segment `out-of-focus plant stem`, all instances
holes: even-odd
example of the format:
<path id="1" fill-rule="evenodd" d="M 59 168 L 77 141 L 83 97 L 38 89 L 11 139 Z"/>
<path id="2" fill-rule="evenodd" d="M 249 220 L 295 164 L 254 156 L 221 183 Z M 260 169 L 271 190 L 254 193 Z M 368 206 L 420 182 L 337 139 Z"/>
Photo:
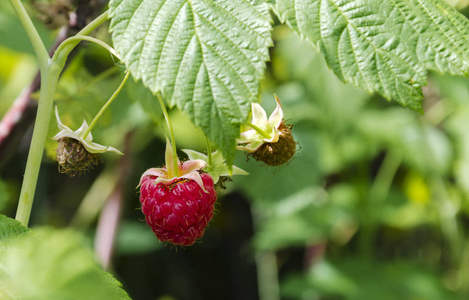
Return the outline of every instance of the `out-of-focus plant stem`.
<path id="1" fill-rule="evenodd" d="M 98 257 L 100 259 L 104 269 L 109 269 L 114 251 L 115 238 L 117 234 L 122 208 L 124 202 L 123 187 L 129 173 L 130 163 L 129 161 L 130 155 L 120 157 L 118 165 L 118 179 L 111 194 L 108 198 L 103 208 L 98 224 L 95 239 L 95 250 Z M 124 146 L 124 152 L 129 153 L 131 146 L 132 132 L 128 132 L 125 139 Z"/>
<path id="2" fill-rule="evenodd" d="M 376 220 L 379 218 L 373 214 L 378 214 L 380 205 L 382 204 L 389 192 L 392 182 L 399 167 L 402 161 L 401 155 L 393 152 L 388 152 L 385 157 L 373 182 L 366 200 L 366 219 L 361 234 L 360 249 L 363 256 L 372 257 L 373 239 L 375 235 L 377 227 Z"/>
<path id="3" fill-rule="evenodd" d="M 455 267 L 459 267 L 460 262 L 461 262 L 463 246 L 463 240 L 459 228 L 456 215 L 459 210 L 455 203 L 452 202 L 446 186 L 443 179 L 439 176 L 434 176 L 431 180 L 431 187 L 435 197 L 438 210 L 443 234 L 448 238 L 451 254 L 452 262 Z"/>
<path id="4" fill-rule="evenodd" d="M 279 286 L 277 260 L 275 252 L 271 251 L 264 251 L 256 250 L 255 257 L 257 272 L 259 300 L 280 300 L 280 290 Z M 264 218 L 262 210 L 258 208 L 252 207 L 252 216 L 254 224 L 255 230 L 259 227 L 261 223 Z"/>

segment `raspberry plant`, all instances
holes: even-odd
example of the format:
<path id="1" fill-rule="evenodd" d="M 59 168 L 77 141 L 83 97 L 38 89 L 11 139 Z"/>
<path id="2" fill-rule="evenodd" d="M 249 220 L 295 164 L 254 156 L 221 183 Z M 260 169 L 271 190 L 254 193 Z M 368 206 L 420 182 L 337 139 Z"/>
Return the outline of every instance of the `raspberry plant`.
<path id="1" fill-rule="evenodd" d="M 287 0 L 268 1 L 256 0 L 213 1 L 197 0 L 154 1 L 150 0 L 110 0 L 109 9 L 88 24 L 76 34 L 64 40 L 52 55 L 49 54 L 20 0 L 9 0 L 27 33 L 36 55 L 41 77 L 39 105 L 16 216 L 18 222 L 2 217 L 2 251 L 7 251 L 7 257 L 14 257 L 13 251 L 34 257 L 34 239 L 38 239 L 43 247 L 47 248 L 47 240 L 56 241 L 61 234 L 39 229 L 38 234 L 26 233 L 33 202 L 59 78 L 73 49 L 82 41 L 91 42 L 103 47 L 122 63 L 135 80 L 140 80 L 149 90 L 163 98 L 158 99 L 168 125 L 172 153 L 176 155 L 176 143 L 165 106 L 176 107 L 185 113 L 197 127 L 202 129 L 207 139 L 206 169 L 191 170 L 202 178 L 202 186 L 192 177 L 169 176 L 173 182 L 157 182 L 162 177 L 162 171 L 146 173 L 140 183 L 145 190 L 141 195 L 143 210 L 150 225 L 160 239 L 184 245 L 192 244 L 201 234 L 212 216 L 214 196 L 212 179 L 244 172 L 232 166 L 236 148 L 250 152 L 252 156 L 271 165 L 285 164 L 294 156 L 296 145 L 290 126 L 283 124 L 283 114 L 271 124 L 257 102 L 259 95 L 259 82 L 263 78 L 272 42 L 272 12 L 283 22 L 322 53 L 330 69 L 344 82 L 349 82 L 371 93 L 375 92 L 389 100 L 393 100 L 418 112 L 422 112 L 422 86 L 427 85 L 427 71 L 456 75 L 467 76 L 469 63 L 469 21 L 453 7 L 441 0 L 349 0 L 345 1 Z M 183 193 L 195 192 L 202 195 L 210 188 L 209 207 L 204 213 L 203 222 L 193 234 L 190 228 L 179 233 L 167 231 L 159 222 L 168 217 L 156 218 L 147 215 L 165 203 L 173 203 L 173 214 L 178 201 L 171 198 L 160 203 L 152 189 L 160 188 L 170 190 L 191 184 Z M 62 169 L 74 173 L 84 171 L 98 160 L 94 154 L 118 149 L 91 142 L 91 131 L 102 113 L 114 99 L 113 95 L 88 128 L 75 131 L 58 122 L 60 130 L 68 130 L 70 135 L 60 137 L 63 150 L 57 155 L 63 164 Z M 35 293 L 35 289 L 19 291 L 17 279 L 9 275 L 22 270 L 3 261 L 0 277 L 11 283 L 8 288 L 0 288 L 0 296 L 27 298 Z M 90 265 L 87 270 L 101 282 L 107 282 L 103 291 L 96 294 L 100 297 L 128 298 L 115 281 Z M 109 19 L 113 47 L 89 34 Z M 79 249 L 79 238 L 75 239 L 55 253 L 58 257 L 69 249 Z M 166 170 L 180 170 L 178 159 L 167 160 Z M 175 235 L 191 232 L 189 242 L 183 241 Z M 43 299 L 57 295 L 53 289 L 40 294 Z M 67 144 L 69 138 L 84 147 L 78 148 Z M 259 114 L 265 117 L 266 124 L 257 124 Z M 9 241 L 29 236 L 22 249 L 21 241 Z M 80 254 L 78 260 L 91 261 L 87 254 Z M 189 224 L 187 215 L 177 220 Z M 94 284 L 90 281 L 82 289 L 88 289 Z M 218 149 L 212 153 L 212 144 Z M 202 156 L 189 151 L 189 155 Z M 252 122 L 247 122 L 251 114 Z"/>

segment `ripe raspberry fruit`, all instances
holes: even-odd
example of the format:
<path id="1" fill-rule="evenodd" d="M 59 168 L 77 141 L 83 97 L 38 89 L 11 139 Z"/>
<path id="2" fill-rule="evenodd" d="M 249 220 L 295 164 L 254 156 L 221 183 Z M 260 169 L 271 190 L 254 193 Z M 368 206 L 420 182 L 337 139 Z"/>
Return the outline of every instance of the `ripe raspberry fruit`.
<path id="1" fill-rule="evenodd" d="M 200 173 L 203 184 L 203 188 L 194 180 L 184 178 L 176 180 L 169 184 L 160 182 L 155 184 L 158 177 L 150 174 L 143 176 L 141 180 L 140 195 L 140 201 L 142 206 L 142 210 L 148 223 L 157 237 L 162 241 L 167 241 L 176 245 L 189 246 L 195 243 L 197 239 L 203 236 L 205 228 L 213 216 L 214 205 L 217 198 L 212 178 L 207 173 Z"/>
<path id="2" fill-rule="evenodd" d="M 140 180 L 140 200 L 143 212 L 148 223 L 157 237 L 162 241 L 166 241 L 176 245 L 189 246 L 195 243 L 197 239 L 203 236 L 205 228 L 213 216 L 214 205 L 217 198 L 213 180 L 209 174 L 200 171 L 207 165 L 204 161 L 199 159 L 185 161 L 181 163 L 175 154 L 170 143 L 167 139 L 165 158 L 166 166 L 162 168 L 152 168 L 145 171 Z"/>

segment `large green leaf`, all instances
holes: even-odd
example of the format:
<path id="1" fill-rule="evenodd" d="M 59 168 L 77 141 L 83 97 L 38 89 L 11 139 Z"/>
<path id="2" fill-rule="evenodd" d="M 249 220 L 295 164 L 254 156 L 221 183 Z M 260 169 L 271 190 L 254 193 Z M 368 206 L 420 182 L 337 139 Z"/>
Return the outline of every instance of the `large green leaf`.
<path id="1" fill-rule="evenodd" d="M 324 55 L 330 67 L 342 81 L 352 83 L 370 92 L 378 92 L 386 98 L 394 100 L 421 112 L 422 86 L 426 84 L 426 69 L 457 75 L 467 75 L 469 60 L 469 23 L 466 18 L 445 2 L 440 0 L 277 0 L 273 6 L 280 19 L 302 36 L 313 42 Z"/>
<path id="2" fill-rule="evenodd" d="M 18 222 L 0 215 L 0 298 L 5 300 L 28 299 L 34 300 L 77 299 L 130 299 L 126 292 L 121 288 L 121 284 L 110 274 L 103 271 L 97 266 L 93 254 L 85 246 L 82 238 L 78 233 L 71 230 L 56 230 L 48 228 L 41 228 L 30 232 Z"/>
<path id="3" fill-rule="evenodd" d="M 190 116 L 195 125 L 203 129 L 207 136 L 220 147 L 228 161 L 233 161 L 235 140 L 239 133 L 239 126 L 246 121 L 250 108 L 250 102 L 257 100 L 259 81 L 265 69 L 265 61 L 269 59 L 268 48 L 271 44 L 271 31 L 269 8 L 265 2 L 260 0 L 211 0 L 110 0 L 111 31 L 115 48 L 134 77 L 140 80 L 154 92 L 162 92 L 169 105 L 176 105 Z"/>

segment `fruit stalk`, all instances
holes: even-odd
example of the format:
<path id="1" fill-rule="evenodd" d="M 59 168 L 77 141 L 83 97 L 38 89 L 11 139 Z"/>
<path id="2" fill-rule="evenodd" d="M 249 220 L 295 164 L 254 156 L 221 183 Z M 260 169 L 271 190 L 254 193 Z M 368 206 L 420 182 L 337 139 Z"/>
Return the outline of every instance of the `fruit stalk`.
<path id="1" fill-rule="evenodd" d="M 177 158 L 175 160 L 173 156 L 172 166 L 167 163 L 169 162 L 166 162 L 166 166 L 168 170 L 168 174 L 172 177 L 179 177 L 179 172 L 177 154 L 177 150 L 176 143 L 173 130 L 168 113 L 162 98 L 160 94 L 158 92 L 157 97 L 160 105 L 167 124 L 168 129 L 170 136 L 172 151 L 173 155 Z"/>
<path id="2" fill-rule="evenodd" d="M 91 131 L 97 122 L 104 112 L 109 106 L 117 96 L 120 92 L 125 84 L 130 74 L 127 70 L 125 76 L 120 85 L 109 99 L 103 106 L 94 118 L 91 123 L 87 130 L 83 133 L 83 137 L 85 140 L 87 136 Z"/>

